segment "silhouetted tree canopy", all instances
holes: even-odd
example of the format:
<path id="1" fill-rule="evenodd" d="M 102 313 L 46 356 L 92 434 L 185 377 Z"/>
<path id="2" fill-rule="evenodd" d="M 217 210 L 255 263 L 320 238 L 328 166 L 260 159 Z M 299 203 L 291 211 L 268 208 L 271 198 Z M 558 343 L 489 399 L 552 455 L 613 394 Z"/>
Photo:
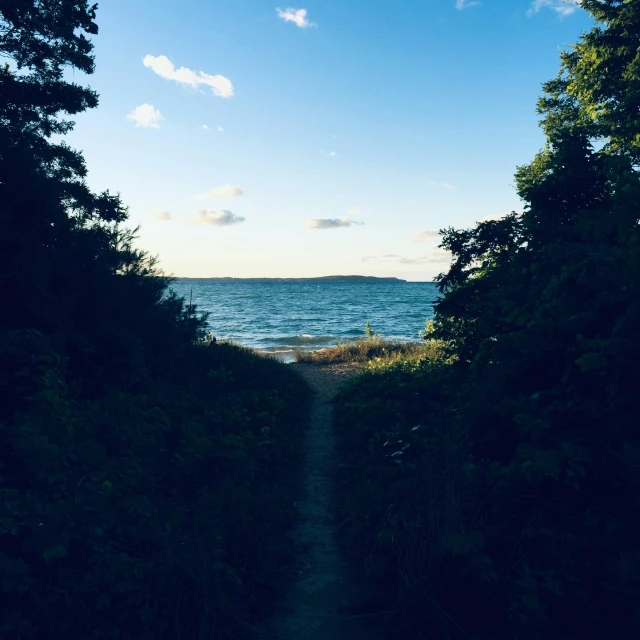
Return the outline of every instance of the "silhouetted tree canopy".
<path id="1" fill-rule="evenodd" d="M 451 270 L 438 278 L 443 294 L 431 336 L 447 340 L 473 396 L 466 415 L 473 427 L 473 454 L 505 464 L 512 478 L 498 494 L 493 521 L 502 545 L 515 545 L 526 563 L 503 575 L 506 584 L 513 580 L 525 602 L 535 595 L 540 625 L 553 624 L 553 634 L 572 619 L 586 621 L 561 637 L 602 637 L 614 627 L 638 629 L 637 593 L 640 559 L 638 520 L 640 475 L 638 471 L 640 396 L 640 191 L 640 3 L 636 0 L 584 0 L 581 5 L 596 18 L 596 25 L 562 56 L 560 77 L 545 84 L 538 108 L 548 143 L 531 164 L 518 168 L 515 182 L 525 210 L 466 230 L 445 230 L 442 246 L 454 254 Z M 538 529 L 521 539 L 529 518 L 537 518 Z M 620 557 L 628 558 L 636 576 L 620 566 Z M 506 554 L 500 572 L 519 559 Z M 558 590 L 540 582 L 544 574 L 559 585 Z M 531 629 L 526 637 L 539 637 Z"/>
<path id="2" fill-rule="evenodd" d="M 595 19 L 594 27 L 562 55 L 560 76 L 545 84 L 538 108 L 547 143 L 530 164 L 517 168 L 516 185 L 524 211 L 477 224 L 473 229 L 443 229 L 442 247 L 452 252 L 452 266 L 438 278 L 441 295 L 433 322 L 427 326 L 425 355 L 416 362 L 371 363 L 373 373 L 344 395 L 337 412 L 341 440 L 342 510 L 349 546 L 378 588 L 377 601 L 398 612 L 393 619 L 395 637 L 436 637 L 461 639 L 578 640 L 640 634 L 640 296 L 640 0 L 582 0 L 581 4 Z"/>
<path id="3" fill-rule="evenodd" d="M 98 105 L 96 92 L 69 80 L 69 70 L 91 75 L 94 69 L 92 35 L 97 34 L 96 7 L 82 0 L 0 0 L 0 55 L 6 62 L 0 70 L 0 288 L 3 298 L 0 320 L 0 637 L 14 640 L 194 637 L 244 638 L 252 627 L 248 623 L 275 595 L 281 568 L 291 561 L 285 538 L 291 522 L 292 485 L 308 397 L 304 384 L 283 366 L 228 345 L 217 345 L 204 336 L 205 319 L 172 293 L 154 258 L 135 247 L 136 231 L 127 226 L 127 209 L 116 194 L 91 192 L 86 182 L 87 169 L 82 155 L 60 140 L 74 126 L 69 117 Z"/>
<path id="4" fill-rule="evenodd" d="M 128 214 L 118 195 L 91 192 L 86 183 L 87 170 L 83 157 L 56 136 L 69 132 L 74 123 L 64 117 L 98 106 L 95 91 L 64 79 L 65 69 L 75 69 L 89 75 L 94 72 L 93 46 L 87 36 L 97 33 L 95 14 L 97 6 L 80 0 L 27 0 L 4 2 L 0 6 L 0 55 L 9 60 L 0 72 L 0 214 L 3 232 L 0 238 L 0 283 L 10 303 L 0 319 L 0 327 L 36 329 L 54 337 L 64 350 L 72 349 L 78 371 L 98 359 L 101 369 L 118 371 L 117 354 L 131 351 L 135 342 L 150 361 L 158 358 L 157 341 L 176 345 L 189 335 L 194 340 L 202 324 L 170 294 L 153 258 L 134 248 L 135 232 L 123 226 Z M 95 353 L 88 358 L 88 344 Z"/>

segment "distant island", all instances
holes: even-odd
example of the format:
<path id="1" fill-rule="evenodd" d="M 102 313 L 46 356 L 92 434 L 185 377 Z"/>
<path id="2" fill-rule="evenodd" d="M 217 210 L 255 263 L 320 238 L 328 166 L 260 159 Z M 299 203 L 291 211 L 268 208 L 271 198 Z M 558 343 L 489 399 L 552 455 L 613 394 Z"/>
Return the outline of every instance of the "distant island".
<path id="1" fill-rule="evenodd" d="M 199 281 L 203 280 L 212 281 L 232 281 L 239 280 L 251 282 L 323 282 L 359 283 L 361 282 L 394 283 L 406 283 L 407 280 L 391 277 L 380 277 L 356 275 L 337 275 L 335 276 L 312 277 L 306 278 L 246 278 L 224 277 L 207 277 L 199 278 L 177 277 L 176 280 L 194 280 Z"/>

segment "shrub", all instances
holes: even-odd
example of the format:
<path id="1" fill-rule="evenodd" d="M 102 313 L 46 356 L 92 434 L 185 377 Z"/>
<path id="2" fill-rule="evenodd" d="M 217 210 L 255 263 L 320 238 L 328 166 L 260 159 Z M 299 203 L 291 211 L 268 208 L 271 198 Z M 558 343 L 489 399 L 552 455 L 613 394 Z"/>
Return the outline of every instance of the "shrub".
<path id="1" fill-rule="evenodd" d="M 21 359 L 25 365 L 13 370 L 24 390 L 25 405 L 12 417 L 0 422 L 2 457 L 0 540 L 3 601 L 2 637 L 20 638 L 204 637 L 237 638 L 247 636 L 250 622 L 267 610 L 292 561 L 287 537 L 292 521 L 297 465 L 309 393 L 299 378 L 280 364 L 226 345 L 198 346 L 188 349 L 166 378 L 133 393 L 112 386 L 90 400 L 78 400 L 68 390 L 65 360 L 56 355 L 43 335 L 21 331 L 1 346 L 0 359 Z"/>
<path id="2" fill-rule="evenodd" d="M 317 351 L 307 352 L 297 349 L 295 355 L 295 361 L 299 362 L 320 364 L 341 363 L 355 363 L 364 365 L 374 358 L 378 357 L 386 359 L 390 357 L 400 357 L 419 354 L 425 351 L 424 345 L 418 342 L 386 339 L 378 334 L 370 337 L 353 339 L 342 341 L 335 346 Z"/>

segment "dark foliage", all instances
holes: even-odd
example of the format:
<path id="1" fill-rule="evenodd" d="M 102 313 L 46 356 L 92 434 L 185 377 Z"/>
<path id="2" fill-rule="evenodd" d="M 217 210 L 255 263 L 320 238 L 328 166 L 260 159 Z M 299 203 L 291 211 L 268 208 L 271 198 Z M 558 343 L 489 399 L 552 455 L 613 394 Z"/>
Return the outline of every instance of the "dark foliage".
<path id="1" fill-rule="evenodd" d="M 286 536 L 292 522 L 296 472 L 306 408 L 306 391 L 298 378 L 278 363 L 226 345 L 194 346 L 173 361 L 170 373 L 134 391 L 108 385 L 90 399 L 81 399 L 71 390 L 66 360 L 55 353 L 42 333 L 28 330 L 5 333 L 0 358 L 17 362 L 0 384 L 24 389 L 24 409 L 0 423 L 2 462 L 0 534 L 2 549 L 0 556 L 3 595 L 1 636 L 11 638 L 147 638 L 206 637 L 237 638 L 253 636 L 249 622 L 267 611 L 292 562 Z"/>
<path id="2" fill-rule="evenodd" d="M 211 343 L 204 334 L 205 321 L 171 292 L 154 259 L 134 247 L 135 231 L 125 227 L 127 213 L 118 196 L 92 193 L 84 182 L 87 171 L 82 156 L 51 136 L 68 132 L 74 123 L 61 119 L 97 105 L 96 93 L 64 79 L 64 68 L 93 72 L 92 45 L 87 36 L 97 33 L 95 9 L 84 0 L 0 0 L 0 54 L 11 60 L 0 71 L 0 284 L 5 302 L 0 319 L 0 637 L 14 640 L 32 638 L 239 638 L 256 635 L 250 623 L 268 608 L 291 561 L 287 535 L 291 521 L 297 454 L 309 396 L 302 382 L 282 365 L 229 345 Z"/>
<path id="3" fill-rule="evenodd" d="M 640 633 L 640 528 L 638 524 L 640 472 L 640 370 L 640 178 L 638 174 L 640 1 L 586 0 L 581 4 L 600 21 L 570 52 L 563 54 L 561 76 L 547 84 L 539 108 L 548 143 L 531 165 L 517 169 L 517 188 L 526 205 L 522 214 L 480 224 L 472 230 L 446 230 L 442 246 L 454 254 L 453 266 L 438 279 L 443 294 L 429 338 L 445 341 L 449 363 L 432 362 L 407 375 L 396 365 L 362 380 L 342 401 L 346 462 L 372 480 L 366 496 L 353 487 L 349 500 L 360 521 L 358 533 L 376 552 L 385 573 L 377 588 L 396 604 L 407 637 L 503 638 L 574 640 Z M 401 443 L 394 461 L 383 454 L 390 435 Z M 387 410 L 379 401 L 382 394 L 390 398 Z M 360 548 L 355 557 L 368 558 Z"/>

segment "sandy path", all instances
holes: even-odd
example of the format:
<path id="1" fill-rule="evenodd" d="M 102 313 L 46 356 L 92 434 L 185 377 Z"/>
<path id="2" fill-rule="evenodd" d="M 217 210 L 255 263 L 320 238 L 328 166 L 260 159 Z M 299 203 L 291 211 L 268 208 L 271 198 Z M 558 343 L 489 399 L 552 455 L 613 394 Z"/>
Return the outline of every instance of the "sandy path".
<path id="1" fill-rule="evenodd" d="M 336 464 L 335 437 L 332 428 L 332 400 L 344 383 L 358 371 L 353 366 L 339 365 L 320 366 L 304 364 L 292 364 L 310 384 L 315 392 L 311 423 L 305 447 L 304 478 L 303 496 L 297 506 L 299 513 L 299 523 L 294 535 L 294 543 L 299 551 L 299 577 L 294 584 L 282 609 L 272 622 L 274 639 L 283 640 L 356 640 L 372 637 L 364 628 L 365 620 L 344 613 L 343 608 L 349 601 L 353 590 L 345 563 L 337 544 L 336 526 L 332 512 L 333 472 Z"/>

